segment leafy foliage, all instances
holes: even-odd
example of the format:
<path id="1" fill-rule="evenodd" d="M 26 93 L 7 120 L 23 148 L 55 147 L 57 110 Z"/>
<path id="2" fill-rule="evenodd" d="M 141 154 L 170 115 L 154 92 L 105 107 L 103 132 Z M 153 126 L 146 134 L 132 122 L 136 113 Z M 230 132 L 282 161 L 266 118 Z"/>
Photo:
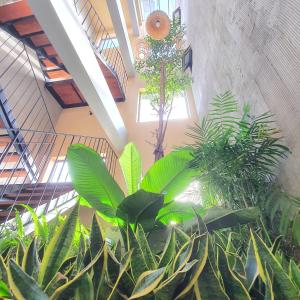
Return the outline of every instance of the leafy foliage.
<path id="1" fill-rule="evenodd" d="M 271 126 L 272 122 L 270 113 L 266 113 L 256 117 L 251 116 L 249 112 L 249 107 L 245 105 L 242 118 L 237 117 L 238 110 L 237 103 L 231 93 L 228 92 L 224 94 L 216 97 L 211 104 L 211 109 L 207 116 L 203 118 L 201 124 L 194 127 L 188 135 L 194 138 L 195 142 L 190 147 L 193 157 L 190 166 L 198 172 L 198 176 L 202 186 L 203 192 L 203 198 L 207 205 L 219 203 L 222 203 L 231 208 L 239 208 L 259 204 L 258 193 L 268 185 L 273 182 L 277 168 L 282 158 L 286 157 L 289 150 L 283 145 L 276 129 Z"/>
<path id="2" fill-rule="evenodd" d="M 249 237 L 228 231 L 209 233 L 204 220 L 198 215 L 198 225 L 188 234 L 175 227 L 170 230 L 162 251 L 155 256 L 153 247 L 139 222 L 134 231 L 128 226 L 120 247 L 120 241 L 116 241 L 113 247 L 105 236 L 98 217 L 94 215 L 89 236 L 81 235 L 81 243 L 77 247 L 75 257 L 71 252 L 72 240 L 75 234 L 78 215 L 78 204 L 57 229 L 48 244 L 44 245 L 42 238 L 31 239 L 30 245 L 24 249 L 27 254 L 18 258 L 18 248 L 20 244 L 10 248 L 10 251 L 0 256 L 0 296 L 9 299 L 100 299 L 154 299 L 161 300 L 184 299 L 264 299 L 271 294 L 277 299 L 293 300 L 299 297 L 299 287 L 300 269 L 291 259 L 289 267 L 285 268 L 279 250 L 268 247 L 257 233 L 252 232 Z M 249 250 L 245 252 L 242 242 Z M 235 226 L 239 222 L 230 224 Z"/>

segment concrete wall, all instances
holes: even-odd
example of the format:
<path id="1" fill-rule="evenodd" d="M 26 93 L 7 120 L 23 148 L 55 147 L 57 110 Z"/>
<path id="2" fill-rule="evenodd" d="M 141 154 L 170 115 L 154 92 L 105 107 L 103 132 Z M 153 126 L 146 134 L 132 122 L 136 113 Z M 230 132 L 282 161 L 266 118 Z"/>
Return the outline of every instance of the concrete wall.
<path id="1" fill-rule="evenodd" d="M 299 0 L 292 0 L 182 0 L 181 4 L 184 22 L 187 26 L 188 43 L 192 44 L 193 54 L 193 89 L 198 113 L 202 116 L 207 111 L 208 103 L 214 95 L 231 89 L 241 102 L 250 102 L 254 113 L 260 113 L 268 110 L 275 114 L 277 125 L 282 131 L 286 143 L 294 153 L 282 164 L 280 178 L 287 190 L 293 194 L 300 195 L 300 101 L 300 12 Z"/>

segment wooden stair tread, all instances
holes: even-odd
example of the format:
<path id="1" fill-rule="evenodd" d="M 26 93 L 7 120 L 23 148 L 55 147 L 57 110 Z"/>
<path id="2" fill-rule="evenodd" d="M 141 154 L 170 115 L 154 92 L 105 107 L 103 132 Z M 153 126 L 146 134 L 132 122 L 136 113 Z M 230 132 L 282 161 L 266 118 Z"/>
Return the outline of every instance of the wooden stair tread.
<path id="1" fill-rule="evenodd" d="M 23 169 L 8 169 L 0 170 L 0 178 L 17 177 L 25 177 L 27 176 L 27 172 L 26 170 L 22 168 Z"/>
<path id="2" fill-rule="evenodd" d="M 16 153 L 10 153 L 5 156 L 2 161 L 4 163 L 9 163 L 13 162 L 15 163 L 19 161 L 20 160 L 20 156 L 19 154 L 15 152 Z"/>
<path id="3" fill-rule="evenodd" d="M 1 6 L 0 13 L 0 22 L 2 23 L 15 21 L 15 20 L 31 16 L 33 13 L 29 5 L 28 4 L 27 0 L 22 0 L 24 1 L 20 1 L 8 4 Z"/>

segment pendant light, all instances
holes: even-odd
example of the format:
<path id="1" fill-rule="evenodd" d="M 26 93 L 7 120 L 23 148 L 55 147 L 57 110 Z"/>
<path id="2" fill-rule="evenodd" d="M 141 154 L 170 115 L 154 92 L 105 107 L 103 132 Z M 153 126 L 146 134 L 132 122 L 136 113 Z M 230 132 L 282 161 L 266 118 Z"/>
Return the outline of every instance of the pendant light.
<path id="1" fill-rule="evenodd" d="M 156 10 L 151 13 L 147 18 L 146 23 L 146 30 L 149 36 L 155 40 L 161 40 L 168 36 L 168 35 L 170 31 L 170 21 L 168 15 L 164 12 L 160 10 Z"/>

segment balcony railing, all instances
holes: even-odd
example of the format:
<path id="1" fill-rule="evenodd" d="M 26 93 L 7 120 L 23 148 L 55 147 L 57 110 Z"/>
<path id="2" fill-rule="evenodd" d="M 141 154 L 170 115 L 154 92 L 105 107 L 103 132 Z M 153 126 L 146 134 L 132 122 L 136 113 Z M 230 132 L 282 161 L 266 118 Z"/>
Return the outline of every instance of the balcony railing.
<path id="1" fill-rule="evenodd" d="M 121 87 L 125 95 L 128 77 L 125 68 L 121 53 L 118 46 L 115 38 L 112 38 L 103 24 L 98 14 L 93 6 L 89 0 L 73 0 L 75 7 L 77 13 L 80 21 L 94 49 L 94 51 L 100 54 L 106 64 L 119 80 Z"/>
<path id="2" fill-rule="evenodd" d="M 19 204 L 28 205 L 35 209 L 38 214 L 48 214 L 59 209 L 67 203 L 73 200 L 76 195 L 71 183 L 66 158 L 67 149 L 70 145 L 78 143 L 84 144 L 92 148 L 100 154 L 112 176 L 114 175 L 117 157 L 107 140 L 103 138 L 49 132 L 45 132 L 33 130 L 13 129 L 7 129 L 9 135 L 4 139 L 0 137 L 0 223 L 4 225 L 14 218 L 16 208 L 20 211 L 24 224 L 30 220 L 26 218 L 25 209 Z"/>

